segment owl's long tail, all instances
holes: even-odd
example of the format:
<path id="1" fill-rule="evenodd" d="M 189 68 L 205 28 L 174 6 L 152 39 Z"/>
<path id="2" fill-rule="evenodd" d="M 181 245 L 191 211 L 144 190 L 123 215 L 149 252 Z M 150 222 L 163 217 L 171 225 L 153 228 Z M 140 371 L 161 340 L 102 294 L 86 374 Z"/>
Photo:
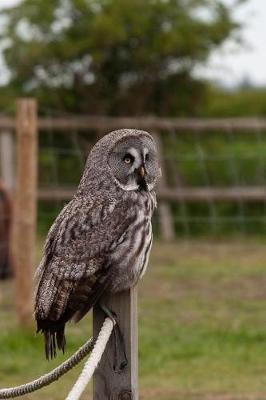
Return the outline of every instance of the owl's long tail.
<path id="1" fill-rule="evenodd" d="M 44 336 L 45 348 L 45 355 L 47 360 L 53 359 L 56 355 L 57 348 L 64 353 L 66 344 L 65 334 L 64 333 L 65 327 L 65 323 L 59 323 L 54 321 L 44 320 L 37 320 L 37 333 L 42 332 Z"/>

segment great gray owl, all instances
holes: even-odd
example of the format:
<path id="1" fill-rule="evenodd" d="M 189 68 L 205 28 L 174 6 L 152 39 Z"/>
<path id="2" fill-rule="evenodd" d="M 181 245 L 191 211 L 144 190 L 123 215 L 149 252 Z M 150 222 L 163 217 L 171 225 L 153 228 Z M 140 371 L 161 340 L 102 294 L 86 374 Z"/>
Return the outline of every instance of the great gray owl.
<path id="1" fill-rule="evenodd" d="M 156 203 L 154 188 L 160 172 L 156 148 L 151 135 L 144 131 L 124 129 L 109 133 L 98 141 L 88 156 L 84 172 L 76 193 L 73 198 L 62 210 L 49 231 L 44 250 L 44 254 L 37 271 L 37 284 L 35 304 L 35 318 L 37 322 L 37 331 L 44 333 L 46 358 L 51 358 L 56 355 L 56 346 L 64 352 L 65 338 L 64 331 L 66 322 L 70 320 L 79 321 L 107 291 L 116 292 L 125 290 L 135 285 L 145 272 L 152 243 L 152 234 L 151 219 Z"/>

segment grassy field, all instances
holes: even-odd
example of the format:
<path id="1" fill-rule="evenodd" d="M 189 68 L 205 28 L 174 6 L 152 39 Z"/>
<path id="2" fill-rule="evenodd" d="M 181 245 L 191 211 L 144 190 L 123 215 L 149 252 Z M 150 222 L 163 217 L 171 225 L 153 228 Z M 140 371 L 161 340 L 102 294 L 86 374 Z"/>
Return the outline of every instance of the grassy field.
<path id="1" fill-rule="evenodd" d="M 233 240 L 229 242 L 209 242 L 205 241 L 183 242 L 167 245 L 155 244 L 149 270 L 139 289 L 140 379 L 140 391 L 142 400 L 201 400 L 266 399 L 266 246 L 261 242 Z M 12 283 L 1 283 L 0 290 L 0 387 L 18 384 L 36 377 L 61 362 L 62 356 L 50 364 L 43 358 L 42 340 L 31 331 L 21 331 L 16 326 L 13 302 Z M 57 400 L 63 399 L 77 376 L 80 369 L 76 369 L 53 385 L 25 398 Z M 78 324 L 69 326 L 67 333 L 68 341 L 68 350 L 66 356 L 73 352 L 91 333 L 90 317 Z M 86 394 L 83 399 L 91 398 Z"/>

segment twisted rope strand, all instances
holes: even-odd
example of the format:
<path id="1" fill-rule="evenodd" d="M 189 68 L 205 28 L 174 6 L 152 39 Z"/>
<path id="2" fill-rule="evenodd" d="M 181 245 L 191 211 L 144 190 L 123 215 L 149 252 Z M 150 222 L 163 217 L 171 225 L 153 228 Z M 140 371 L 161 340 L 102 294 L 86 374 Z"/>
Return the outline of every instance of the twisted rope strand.
<path id="1" fill-rule="evenodd" d="M 90 363 L 93 367 L 95 365 L 90 376 L 92 375 L 96 367 L 100 360 L 103 353 L 108 340 L 112 332 L 114 325 L 113 321 L 109 318 L 106 318 L 101 329 L 95 345 L 97 344 L 97 350 L 95 347 L 93 350 L 94 343 L 93 337 L 91 338 L 82 346 L 70 357 L 60 365 L 51 371 L 37 379 L 31 382 L 18 386 L 12 388 L 8 388 L 0 389 L 0 399 L 8 399 L 21 396 L 33 392 L 51 384 L 69 371 L 74 367 L 85 357 L 92 351 L 93 358 L 91 364 L 90 361 L 90 357 L 85 366 Z M 86 383 L 82 390 L 83 391 L 87 383 Z M 79 379 L 82 377 L 80 375 Z"/>
<path id="2" fill-rule="evenodd" d="M 110 319 L 111 318 L 106 318 L 104 322 L 93 349 L 91 354 L 89 358 L 86 362 L 81 373 L 73 387 L 66 398 L 66 400 L 78 400 L 85 389 L 95 371 L 95 370 L 98 365 L 100 361 L 109 339 L 113 330 L 115 322 Z"/>
<path id="3" fill-rule="evenodd" d="M 93 347 L 93 339 L 91 338 L 79 349 L 68 359 L 60 365 L 48 373 L 33 381 L 13 388 L 5 388 L 0 390 L 0 399 L 5 399 L 12 398 L 24 395 L 40 389 L 43 387 L 48 385 L 57 380 L 78 364 L 86 355 L 90 353 Z"/>

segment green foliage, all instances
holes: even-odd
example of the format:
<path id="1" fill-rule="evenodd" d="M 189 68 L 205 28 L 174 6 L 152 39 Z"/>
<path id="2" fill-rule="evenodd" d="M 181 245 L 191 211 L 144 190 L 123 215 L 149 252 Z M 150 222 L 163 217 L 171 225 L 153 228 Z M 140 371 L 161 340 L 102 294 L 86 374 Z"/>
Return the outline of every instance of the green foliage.
<path id="1" fill-rule="evenodd" d="M 205 109 L 202 109 L 202 115 L 209 117 L 255 117 L 257 116 L 266 117 L 266 88 L 257 88 L 237 89 L 233 91 L 227 91 L 220 89 L 210 88 L 207 96 L 208 100 L 205 105 Z"/>
<path id="2" fill-rule="evenodd" d="M 9 93 L 16 96 L 26 94 L 37 96 L 42 106 L 54 107 L 58 110 L 67 110 L 81 113 L 138 114 L 151 113 L 171 115 L 199 114 L 205 97 L 205 84 L 193 77 L 193 70 L 196 65 L 204 63 L 213 49 L 220 45 L 240 27 L 232 18 L 232 9 L 218 0 L 97 0 L 49 0 L 23 0 L 19 5 L 4 12 L 5 24 L 1 38 L 6 43 L 5 59 L 11 74 Z"/>

